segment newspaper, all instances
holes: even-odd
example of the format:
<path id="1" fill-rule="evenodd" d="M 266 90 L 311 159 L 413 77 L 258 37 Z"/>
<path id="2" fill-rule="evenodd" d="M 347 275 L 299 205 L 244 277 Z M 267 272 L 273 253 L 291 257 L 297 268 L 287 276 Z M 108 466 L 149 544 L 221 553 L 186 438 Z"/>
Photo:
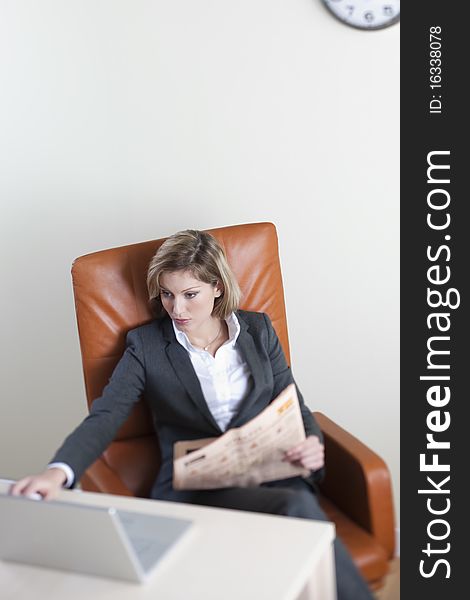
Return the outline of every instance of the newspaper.
<path id="1" fill-rule="evenodd" d="M 297 476 L 308 476 L 311 471 L 283 460 L 286 451 L 303 441 L 306 437 L 295 385 L 291 383 L 265 410 L 243 426 L 229 430 L 220 437 L 178 442 L 174 445 L 174 461 L 173 488 L 179 490 L 223 488 L 237 486 L 246 487 L 269 481 Z"/>

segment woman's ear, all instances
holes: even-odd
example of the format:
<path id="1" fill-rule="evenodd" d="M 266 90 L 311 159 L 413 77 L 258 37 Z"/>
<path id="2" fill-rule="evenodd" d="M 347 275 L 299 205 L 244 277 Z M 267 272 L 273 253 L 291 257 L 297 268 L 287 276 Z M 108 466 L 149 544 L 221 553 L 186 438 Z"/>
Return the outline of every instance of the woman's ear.
<path id="1" fill-rule="evenodd" d="M 214 297 L 217 298 L 222 296 L 223 294 L 223 284 L 222 286 L 221 282 L 217 282 L 215 286 L 215 290 Z"/>

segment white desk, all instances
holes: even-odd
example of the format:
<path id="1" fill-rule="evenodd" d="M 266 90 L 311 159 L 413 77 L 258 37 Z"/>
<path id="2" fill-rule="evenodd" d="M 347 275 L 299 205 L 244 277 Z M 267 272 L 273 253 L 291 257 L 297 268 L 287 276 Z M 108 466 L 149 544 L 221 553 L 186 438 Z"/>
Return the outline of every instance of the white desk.
<path id="1" fill-rule="evenodd" d="M 195 521 L 194 532 L 159 569 L 148 584 L 141 585 L 0 561 L 0 595 L 3 600 L 91 600 L 239 600 L 332 600 L 336 599 L 333 549 L 334 525 L 321 522 L 175 503 L 83 492 L 63 491 L 59 500 L 117 507 L 123 509 L 185 518 Z"/>

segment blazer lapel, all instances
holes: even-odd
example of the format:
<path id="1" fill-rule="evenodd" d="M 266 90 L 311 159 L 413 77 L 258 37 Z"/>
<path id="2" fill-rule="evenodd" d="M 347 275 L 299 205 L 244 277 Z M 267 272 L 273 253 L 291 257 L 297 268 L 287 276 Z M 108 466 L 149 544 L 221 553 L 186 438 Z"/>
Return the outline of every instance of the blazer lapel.
<path id="1" fill-rule="evenodd" d="M 236 343 L 249 367 L 252 377 L 253 385 L 250 391 L 240 405 L 238 411 L 233 417 L 228 426 L 230 428 L 243 424 L 243 415 L 246 411 L 260 395 L 260 389 L 265 382 L 264 372 L 260 360 L 252 335 L 250 334 L 248 325 L 240 313 L 236 313 L 240 324 L 240 333 Z"/>
<path id="2" fill-rule="evenodd" d="M 164 319 L 162 326 L 165 339 L 169 342 L 166 348 L 167 356 L 174 370 L 176 375 L 186 390 L 190 398 L 199 412 L 203 414 L 207 420 L 218 433 L 222 432 L 207 405 L 199 381 L 187 352 L 176 339 L 170 317 Z"/>

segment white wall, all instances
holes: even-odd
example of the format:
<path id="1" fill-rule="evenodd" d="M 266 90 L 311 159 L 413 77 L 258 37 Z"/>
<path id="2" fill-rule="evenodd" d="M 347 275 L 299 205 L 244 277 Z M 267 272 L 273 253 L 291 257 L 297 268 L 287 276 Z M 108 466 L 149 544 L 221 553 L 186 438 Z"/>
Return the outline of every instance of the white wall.
<path id="1" fill-rule="evenodd" d="M 375 32 L 361 32 L 340 24 L 327 13 L 319 0 L 218 0 L 126 1 L 2 0 L 0 7 L 0 108 L 1 372 L 0 475 L 16 477 L 41 468 L 66 433 L 86 413 L 69 270 L 74 257 L 103 248 L 156 238 L 187 227 L 201 228 L 268 220 L 278 224 L 294 371 L 309 405 L 326 413 L 382 454 L 392 469 L 397 505 L 399 480 L 399 132 L 399 26 Z"/>

